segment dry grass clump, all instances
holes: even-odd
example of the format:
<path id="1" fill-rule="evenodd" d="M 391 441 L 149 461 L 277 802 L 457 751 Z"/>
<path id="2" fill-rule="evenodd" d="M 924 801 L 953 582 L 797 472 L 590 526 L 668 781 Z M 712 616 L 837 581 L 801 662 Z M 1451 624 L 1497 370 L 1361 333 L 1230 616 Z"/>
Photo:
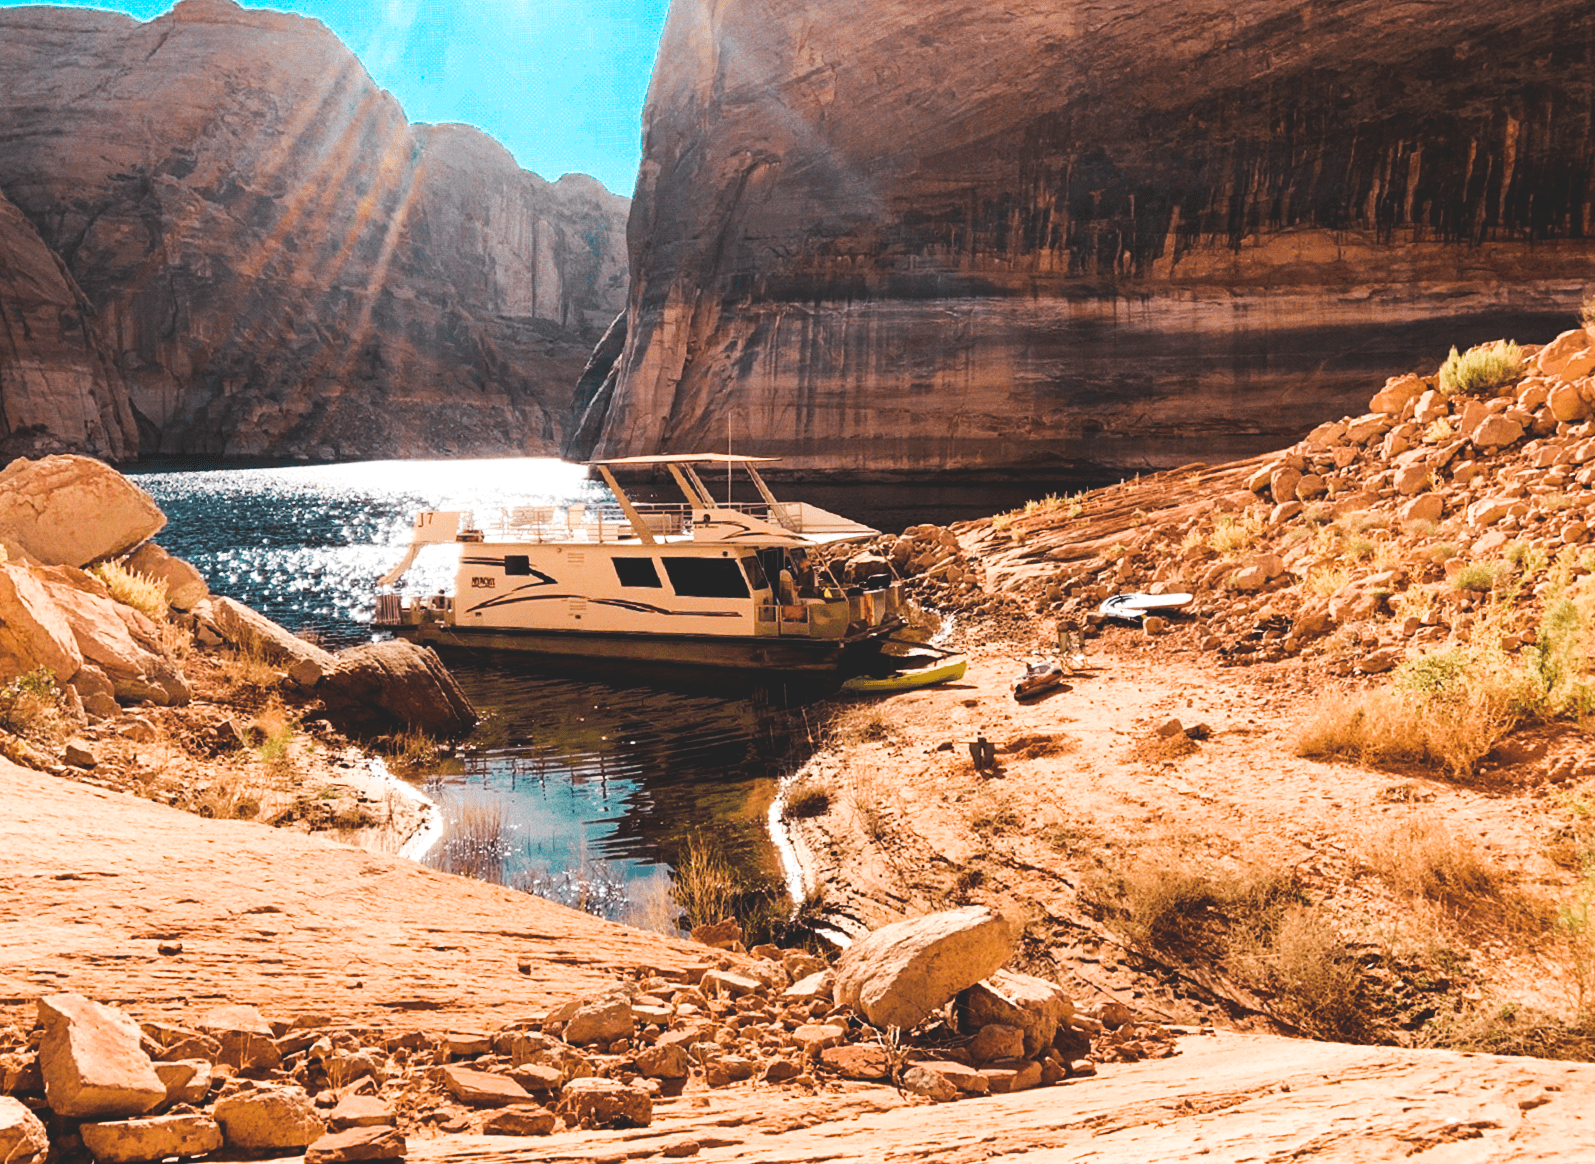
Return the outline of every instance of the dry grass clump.
<path id="1" fill-rule="evenodd" d="M 1325 912 L 1292 901 L 1278 915 L 1271 930 L 1237 957 L 1252 984 L 1273 994 L 1276 1015 L 1302 1031 L 1326 1039 L 1361 1043 L 1378 1037 L 1378 1025 L 1369 1011 L 1362 970 L 1354 954 Z"/>
<path id="2" fill-rule="evenodd" d="M 41 665 L 12 679 L 0 688 L 0 731 L 45 746 L 59 745 L 66 737 L 69 725 L 62 703 L 62 694 L 50 669 Z"/>
<path id="3" fill-rule="evenodd" d="M 1524 371 L 1522 351 L 1516 343 L 1503 340 L 1490 344 L 1479 345 L 1461 354 L 1454 345 L 1438 372 L 1438 388 L 1445 395 L 1482 395 L 1493 392 L 1521 378 Z"/>
<path id="4" fill-rule="evenodd" d="M 833 743 L 848 746 L 856 746 L 863 743 L 893 741 L 897 736 L 897 727 L 887 716 L 877 709 L 865 706 L 846 709 L 835 716 L 829 723 L 829 734 Z"/>
<path id="5" fill-rule="evenodd" d="M 192 793 L 182 805 L 186 810 L 202 817 L 217 819 L 253 820 L 259 817 L 263 808 L 264 790 L 253 782 L 234 777 L 218 780 Z"/>
<path id="6" fill-rule="evenodd" d="M 969 825 L 976 833 L 988 835 L 1019 832 L 1025 824 L 1025 818 L 1015 803 L 1012 795 L 1001 789 L 989 788 L 981 791 L 971 805 L 967 817 Z"/>
<path id="7" fill-rule="evenodd" d="M 716 840 L 701 832 L 689 836 L 671 873 L 670 898 L 682 909 L 685 928 L 716 923 L 729 918 L 737 920 L 743 931 L 745 945 L 750 947 L 766 941 L 785 946 L 802 945 L 812 936 L 808 928 L 824 905 L 817 895 L 793 908 L 783 885 L 760 871 L 741 869 Z"/>
<path id="8" fill-rule="evenodd" d="M 437 741 L 419 729 L 408 729 L 389 736 L 385 749 L 390 769 L 399 776 L 417 777 L 435 771 L 439 766 L 442 755 Z"/>
<path id="9" fill-rule="evenodd" d="M 1260 508 L 1255 506 L 1247 509 L 1239 519 L 1229 515 L 1220 515 L 1215 518 L 1213 531 L 1207 538 L 1208 547 L 1223 558 L 1234 557 L 1255 545 L 1263 531 L 1265 518 Z"/>
<path id="10" fill-rule="evenodd" d="M 740 877 L 723 849 L 702 833 L 696 833 L 686 839 L 679 862 L 672 869 L 670 897 L 683 909 L 687 928 L 713 924 L 733 916 L 733 908 L 739 895 Z"/>
<path id="11" fill-rule="evenodd" d="M 807 819 L 824 815 L 830 811 L 833 791 L 829 783 L 811 776 L 798 779 L 786 790 L 783 801 L 782 820 Z"/>
<path id="12" fill-rule="evenodd" d="M 1580 1062 L 1595 1062 L 1595 1021 L 1584 1015 L 1569 1021 L 1541 1010 L 1497 1002 L 1459 1013 L 1439 1017 L 1420 1032 L 1419 1045 L 1468 1052 Z"/>
<path id="13" fill-rule="evenodd" d="M 166 583 L 128 569 L 118 562 L 108 561 L 97 564 L 89 571 L 106 586 L 113 599 L 140 611 L 158 624 L 166 623 L 169 609 L 168 590 Z"/>
<path id="14" fill-rule="evenodd" d="M 1065 733 L 1034 733 L 1020 736 L 1008 742 L 1003 750 L 1014 758 L 1026 760 L 1066 755 L 1075 752 L 1079 746 L 1079 741 Z"/>
<path id="15" fill-rule="evenodd" d="M 1477 844 L 1443 820 L 1426 816 L 1410 817 L 1369 838 L 1363 847 L 1363 859 L 1396 893 L 1410 899 L 1430 902 L 1457 920 L 1497 912 L 1509 897 L 1510 877 L 1481 851 Z"/>
<path id="16" fill-rule="evenodd" d="M 890 820 L 888 812 L 888 792 L 876 774 L 856 769 L 850 775 L 847 801 L 855 816 L 859 829 L 875 843 L 884 843 L 890 832 Z"/>
<path id="17" fill-rule="evenodd" d="M 453 803 L 446 819 L 444 839 L 435 850 L 436 867 L 444 872 L 496 884 L 504 884 L 506 859 L 510 850 L 502 805 L 498 800 L 468 799 Z"/>
<path id="18" fill-rule="evenodd" d="M 258 696 L 276 689 L 281 684 L 282 672 L 271 663 L 258 648 L 246 644 L 223 654 L 223 673 L 227 688 L 227 693 L 230 698 Z"/>

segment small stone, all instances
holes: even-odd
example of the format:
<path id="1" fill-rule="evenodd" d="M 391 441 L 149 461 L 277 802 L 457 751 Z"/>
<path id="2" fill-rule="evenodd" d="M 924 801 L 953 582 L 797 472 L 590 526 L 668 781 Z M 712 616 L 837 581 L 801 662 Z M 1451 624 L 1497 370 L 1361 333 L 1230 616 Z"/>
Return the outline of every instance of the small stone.
<path id="1" fill-rule="evenodd" d="M 970 1094 L 986 1094 L 989 1089 L 989 1083 L 984 1072 L 960 1063 L 945 1061 L 913 1061 L 909 1066 L 921 1066 L 935 1071 L 950 1082 L 961 1091 Z"/>
<path id="2" fill-rule="evenodd" d="M 1030 1089 L 1041 1085 L 1042 1071 L 1039 1063 L 1021 1059 L 999 1060 L 982 1068 L 992 1093 L 1011 1093 Z"/>
<path id="3" fill-rule="evenodd" d="M 691 940 L 719 949 L 731 949 L 734 945 L 742 943 L 743 932 L 739 924 L 733 919 L 728 918 L 716 923 L 695 927 L 691 930 Z"/>
<path id="4" fill-rule="evenodd" d="M 1097 1067 L 1094 1061 L 1084 1058 L 1071 1061 L 1068 1066 L 1069 1077 L 1089 1077 L 1097 1074 Z"/>
<path id="5" fill-rule="evenodd" d="M 314 1141 L 307 1149 L 304 1156 L 305 1164 L 340 1164 L 351 1161 L 403 1159 L 408 1151 L 405 1138 L 396 1128 L 389 1126 L 359 1126 L 328 1134 Z"/>
<path id="6" fill-rule="evenodd" d="M 1357 669 L 1364 674 L 1382 674 L 1395 668 L 1404 658 L 1404 651 L 1397 647 L 1386 647 L 1367 655 L 1357 663 Z"/>
<path id="7" fill-rule="evenodd" d="M 23 1104 L 12 1096 L 0 1095 L 0 1160 L 10 1164 L 44 1164 L 49 1154 L 50 1146 L 44 1124 Z"/>
<path id="8" fill-rule="evenodd" d="M 1116 1030 L 1132 1020 L 1134 1014 L 1127 1005 L 1115 1000 L 1102 1003 L 1099 1007 L 1095 1016 L 1106 1030 Z"/>
<path id="9" fill-rule="evenodd" d="M 1025 1033 L 1020 1027 L 991 1023 L 981 1027 L 968 1046 L 970 1056 L 978 1063 L 1020 1056 L 1024 1051 Z"/>
<path id="10" fill-rule="evenodd" d="M 63 747 L 63 760 L 67 765 L 83 769 L 92 769 L 97 766 L 98 760 L 88 743 L 81 739 L 75 738 L 68 741 Z"/>
<path id="11" fill-rule="evenodd" d="M 1170 628 L 1170 623 L 1168 619 L 1158 616 L 1149 615 L 1142 620 L 1143 632 L 1150 636 L 1159 636 L 1167 633 Z"/>
<path id="12" fill-rule="evenodd" d="M 841 1044 L 846 1034 L 845 1028 L 832 1024 L 803 1024 L 792 1030 L 792 1038 L 802 1045 L 807 1053 L 812 1055 L 822 1050 Z"/>
<path id="13" fill-rule="evenodd" d="M 79 1130 L 85 1145 L 99 1164 L 135 1164 L 175 1157 L 188 1157 L 208 1154 L 222 1148 L 223 1138 L 216 1121 L 203 1115 L 171 1115 L 141 1119 L 83 1124 Z"/>
<path id="14" fill-rule="evenodd" d="M 629 1001 L 621 995 L 585 1002 L 568 1021 L 564 1033 L 565 1041 L 574 1045 L 599 1044 L 606 1046 L 619 1040 L 631 1038 L 635 1032 L 634 1016 Z"/>
<path id="15" fill-rule="evenodd" d="M 617 1080 L 598 1078 L 585 1078 L 570 1081 L 563 1090 L 559 1109 L 584 1127 L 611 1127 L 622 1126 L 647 1127 L 652 1121 L 652 1098 L 646 1090 L 630 1087 Z"/>
<path id="16" fill-rule="evenodd" d="M 712 970 L 705 973 L 701 981 L 701 989 L 707 994 L 735 998 L 759 992 L 762 985 L 757 979 L 744 975 L 722 970 Z"/>
<path id="17" fill-rule="evenodd" d="M 217 1101 L 213 1113 L 228 1147 L 245 1152 L 264 1152 L 303 1148 L 320 1137 L 325 1131 L 307 1094 L 298 1087 L 257 1087 L 253 1090 L 237 1092 Z"/>
<path id="18" fill-rule="evenodd" d="M 769 1062 L 765 1068 L 762 1076 L 765 1082 L 776 1083 L 784 1082 L 795 1078 L 803 1073 L 802 1067 L 789 1060 L 777 1058 Z"/>
<path id="19" fill-rule="evenodd" d="M 662 1046 L 657 1044 L 638 1053 L 635 1057 L 639 1072 L 647 1078 L 664 1079 L 677 1079 L 686 1078 L 690 1072 L 691 1060 L 685 1048 L 678 1044 L 669 1044 Z"/>
<path id="20" fill-rule="evenodd" d="M 482 1130 L 484 1134 L 522 1137 L 547 1135 L 551 1134 L 557 1121 L 554 1113 L 539 1105 L 516 1105 L 498 1111 L 483 1123 Z"/>
<path id="21" fill-rule="evenodd" d="M 443 1035 L 442 1042 L 447 1053 L 451 1058 L 458 1059 L 474 1058 L 492 1052 L 492 1040 L 488 1035 L 478 1032 L 448 1032 Z"/>
<path id="22" fill-rule="evenodd" d="M 391 1125 L 395 1122 L 393 1109 L 390 1105 L 374 1096 L 352 1094 L 341 1097 L 327 1116 L 330 1127 L 337 1132 L 352 1128 Z"/>
<path id="23" fill-rule="evenodd" d="M 684 1158 L 699 1154 L 702 1146 L 699 1140 L 689 1138 L 669 1142 L 659 1150 L 661 1155 L 667 1158 Z"/>
<path id="24" fill-rule="evenodd" d="M 183 953 L 184 947 L 182 942 L 178 941 L 163 941 L 158 943 L 157 948 L 158 954 L 169 957 L 178 955 Z"/>
<path id="25" fill-rule="evenodd" d="M 830 998 L 832 991 L 832 979 L 828 970 L 822 970 L 810 974 L 800 979 L 784 990 L 780 996 L 783 1001 L 809 1002 Z"/>
<path id="26" fill-rule="evenodd" d="M 937 1071 L 924 1066 L 917 1065 L 906 1068 L 900 1076 L 900 1085 L 904 1091 L 923 1096 L 937 1102 L 946 1102 L 957 1098 L 960 1093 L 954 1085 Z"/>
<path id="27" fill-rule="evenodd" d="M 211 1063 L 204 1060 L 157 1061 L 153 1066 L 156 1073 L 167 1089 L 166 1106 L 182 1103 L 197 1106 L 202 1105 L 208 1097 L 213 1076 Z"/>
<path id="28" fill-rule="evenodd" d="M 857 1080 L 878 1080 L 886 1078 L 892 1067 L 890 1054 L 884 1046 L 873 1044 L 856 1044 L 828 1048 L 821 1052 L 820 1061 L 824 1066 L 845 1078 Z"/>

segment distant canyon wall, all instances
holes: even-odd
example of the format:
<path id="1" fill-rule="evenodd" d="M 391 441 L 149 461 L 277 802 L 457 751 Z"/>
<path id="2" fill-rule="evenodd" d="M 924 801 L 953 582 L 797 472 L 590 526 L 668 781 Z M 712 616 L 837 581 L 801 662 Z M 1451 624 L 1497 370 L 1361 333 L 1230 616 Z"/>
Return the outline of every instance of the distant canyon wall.
<path id="1" fill-rule="evenodd" d="M 213 0 L 187 0 L 148 24 L 91 9 L 0 8 L 0 449 L 67 448 L 117 458 L 156 455 L 364 457 L 555 452 L 564 436 L 573 387 L 592 347 L 626 302 L 625 200 L 582 175 L 549 183 L 519 168 L 507 150 L 471 127 L 409 125 L 394 97 L 376 87 L 352 54 L 319 22 Z"/>
<path id="2" fill-rule="evenodd" d="M 1085 478 L 1250 453 L 1288 441 L 1326 416 L 1359 411 L 1384 375 L 1440 359 L 1450 345 L 1500 336 L 1547 337 L 1568 325 L 1595 277 L 1595 16 L 1586 0 L 1531 0 L 1485 7 L 1458 0 L 1175 0 L 881 1 L 852 7 L 810 0 L 673 0 L 645 116 L 645 154 L 629 227 L 632 281 L 625 327 L 597 352 L 581 383 L 572 453 L 611 456 L 724 447 L 785 457 L 788 470 L 844 473 L 950 471 Z"/>

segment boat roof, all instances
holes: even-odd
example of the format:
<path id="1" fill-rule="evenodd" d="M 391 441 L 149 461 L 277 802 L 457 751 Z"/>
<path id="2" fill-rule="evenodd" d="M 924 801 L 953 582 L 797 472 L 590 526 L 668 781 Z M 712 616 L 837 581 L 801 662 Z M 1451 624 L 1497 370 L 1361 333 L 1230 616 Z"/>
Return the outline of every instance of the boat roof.
<path id="1" fill-rule="evenodd" d="M 588 465 L 630 465 L 635 466 L 650 465 L 689 464 L 755 464 L 776 461 L 780 458 L 713 453 L 693 453 L 646 456 L 638 456 L 591 461 Z"/>

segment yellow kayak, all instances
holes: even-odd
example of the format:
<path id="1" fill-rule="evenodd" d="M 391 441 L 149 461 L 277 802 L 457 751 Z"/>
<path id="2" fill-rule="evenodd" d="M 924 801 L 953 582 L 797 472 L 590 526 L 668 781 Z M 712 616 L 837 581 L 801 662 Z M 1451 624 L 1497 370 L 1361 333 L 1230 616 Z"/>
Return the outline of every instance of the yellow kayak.
<path id="1" fill-rule="evenodd" d="M 962 656 L 952 656 L 933 665 L 906 671 L 894 672 L 884 677 L 856 676 L 845 680 L 841 685 L 841 691 L 856 694 L 887 694 L 930 686 L 962 678 L 967 670 L 967 659 Z"/>

